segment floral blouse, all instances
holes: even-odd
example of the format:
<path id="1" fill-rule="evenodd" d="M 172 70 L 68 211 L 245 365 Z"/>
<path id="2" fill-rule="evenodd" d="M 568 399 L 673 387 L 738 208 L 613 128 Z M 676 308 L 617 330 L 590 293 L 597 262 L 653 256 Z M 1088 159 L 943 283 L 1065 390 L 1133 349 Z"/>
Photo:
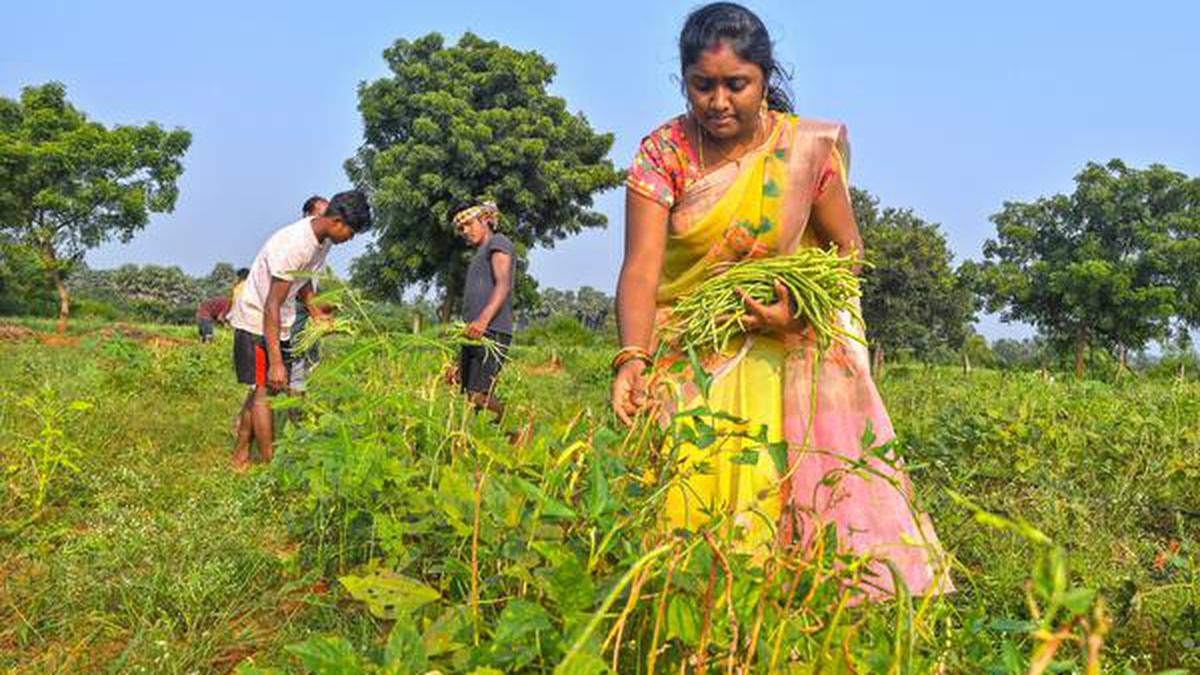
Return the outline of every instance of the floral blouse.
<path id="1" fill-rule="evenodd" d="M 665 206 L 671 208 L 688 187 L 701 177 L 699 158 L 686 136 L 684 130 L 685 116 L 681 115 L 670 120 L 653 131 L 643 139 L 627 175 L 626 184 L 629 189 Z M 822 170 L 816 185 L 816 195 L 820 196 L 845 163 L 836 144 Z M 773 111 L 772 115 L 778 124 L 784 115 Z"/>

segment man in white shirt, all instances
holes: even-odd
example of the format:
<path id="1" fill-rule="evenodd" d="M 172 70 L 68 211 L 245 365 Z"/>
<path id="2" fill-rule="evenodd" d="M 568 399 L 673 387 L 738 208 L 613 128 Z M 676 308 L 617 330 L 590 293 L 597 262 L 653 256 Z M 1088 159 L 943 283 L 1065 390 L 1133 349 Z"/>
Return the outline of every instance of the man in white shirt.
<path id="1" fill-rule="evenodd" d="M 275 232 L 258 253 L 250 269 L 250 273 L 230 315 L 230 322 L 234 329 L 234 365 L 239 381 L 252 387 L 242 407 L 233 458 L 234 470 L 244 471 L 250 463 L 250 443 L 257 442 L 263 462 L 269 462 L 273 454 L 273 426 L 269 394 L 286 388 L 288 381 L 289 338 L 296 315 L 296 301 L 304 302 L 313 320 L 321 320 L 326 314 L 311 304 L 312 286 L 301 274 L 318 270 L 324 263 L 329 249 L 335 244 L 343 243 L 371 226 L 371 212 L 365 195 L 358 191 L 346 191 L 332 197 L 323 215 L 304 218 Z"/>

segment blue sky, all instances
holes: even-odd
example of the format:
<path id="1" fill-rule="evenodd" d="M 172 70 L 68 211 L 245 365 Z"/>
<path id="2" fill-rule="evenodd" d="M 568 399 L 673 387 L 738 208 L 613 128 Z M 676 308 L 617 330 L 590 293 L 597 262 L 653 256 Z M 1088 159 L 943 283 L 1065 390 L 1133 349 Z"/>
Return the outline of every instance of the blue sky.
<path id="1" fill-rule="evenodd" d="M 358 147 L 361 131 L 355 92 L 358 82 L 386 75 L 381 53 L 394 39 L 438 31 L 453 40 L 466 29 L 522 49 L 537 49 L 559 66 L 553 90 L 600 129 L 615 133 L 614 162 L 625 166 L 642 135 L 681 108 L 674 41 L 691 2 L 366 2 L 231 2 L 177 3 L 114 0 L 104 3 L 45 0 L 9 4 L 4 13 L 5 39 L 0 45 L 0 96 L 17 96 L 20 87 L 53 79 L 66 83 L 71 101 L 107 124 L 155 121 L 194 133 L 175 213 L 159 216 L 128 245 L 108 245 L 90 254 L 88 263 L 102 268 L 127 262 L 177 264 L 193 275 L 207 273 L 217 261 L 248 262 L 271 230 L 291 221 L 307 194 L 334 192 L 347 186 L 341 163 Z M 1013 0 L 1001 3 L 749 1 L 765 20 L 777 44 L 777 57 L 793 69 L 793 90 L 800 114 L 846 122 L 853 147 L 852 183 L 876 193 L 885 205 L 904 206 L 941 225 L 958 259 L 979 258 L 982 242 L 994 232 L 987 218 L 1007 200 L 1026 200 L 1071 189 L 1073 176 L 1086 161 L 1120 157 L 1138 166 L 1158 162 L 1193 175 L 1200 173 L 1200 49 L 1193 40 L 1200 4 L 1189 0 L 1141 2 Z M 613 288 L 620 257 L 622 193 L 618 189 L 598 199 L 611 224 L 532 255 L 532 270 L 544 286 Z M 986 317 L 979 326 L 988 337 L 1026 333 Z M 365 243 L 358 240 L 331 257 L 342 270 Z"/>

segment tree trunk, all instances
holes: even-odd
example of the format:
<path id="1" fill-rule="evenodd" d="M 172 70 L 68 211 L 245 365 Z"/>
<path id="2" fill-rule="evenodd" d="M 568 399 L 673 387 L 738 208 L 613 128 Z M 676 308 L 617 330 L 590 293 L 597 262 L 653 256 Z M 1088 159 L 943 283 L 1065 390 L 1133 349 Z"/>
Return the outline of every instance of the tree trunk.
<path id="1" fill-rule="evenodd" d="M 1124 346 L 1119 346 L 1119 362 L 1116 376 L 1118 380 L 1127 370 L 1127 348 Z"/>
<path id="2" fill-rule="evenodd" d="M 1082 379 L 1084 372 L 1084 356 L 1087 345 L 1087 340 L 1085 334 L 1081 334 L 1077 336 L 1075 344 L 1075 375 L 1077 379 Z"/>
<path id="3" fill-rule="evenodd" d="M 883 377 L 885 365 L 885 351 L 883 345 L 876 345 L 875 350 L 872 368 L 874 375 L 874 377 L 878 379 Z"/>
<path id="4" fill-rule="evenodd" d="M 963 375 L 969 375 L 971 371 L 971 363 L 968 350 L 964 347 L 962 351 L 962 355 Z"/>
<path id="5" fill-rule="evenodd" d="M 57 333 L 64 334 L 66 330 L 69 313 L 69 293 L 61 271 L 56 266 L 52 268 L 52 273 L 59 299 L 59 315 L 57 325 Z"/>
<path id="6" fill-rule="evenodd" d="M 421 317 L 420 313 L 414 313 L 412 320 L 412 330 L 413 334 L 419 334 L 421 331 Z"/>

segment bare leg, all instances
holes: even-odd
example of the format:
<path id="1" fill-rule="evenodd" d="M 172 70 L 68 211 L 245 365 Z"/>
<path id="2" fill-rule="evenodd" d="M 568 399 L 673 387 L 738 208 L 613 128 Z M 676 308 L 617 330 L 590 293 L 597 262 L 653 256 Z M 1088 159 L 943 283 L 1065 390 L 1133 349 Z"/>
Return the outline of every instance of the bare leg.
<path id="1" fill-rule="evenodd" d="M 497 421 L 503 416 L 504 410 L 504 404 L 498 399 L 488 393 L 478 392 L 470 392 L 469 397 L 470 402 L 478 409 L 485 409 L 493 413 Z"/>
<path id="2" fill-rule="evenodd" d="M 254 400 L 254 389 L 250 389 L 238 415 L 237 437 L 232 458 L 233 470 L 240 472 L 245 471 L 250 463 L 250 447 L 255 437 L 253 424 L 252 411 Z"/>
<path id="3" fill-rule="evenodd" d="M 260 451 L 260 462 L 269 463 L 273 455 L 273 420 L 267 388 L 263 386 L 256 386 L 253 395 L 251 414 L 254 436 Z"/>

